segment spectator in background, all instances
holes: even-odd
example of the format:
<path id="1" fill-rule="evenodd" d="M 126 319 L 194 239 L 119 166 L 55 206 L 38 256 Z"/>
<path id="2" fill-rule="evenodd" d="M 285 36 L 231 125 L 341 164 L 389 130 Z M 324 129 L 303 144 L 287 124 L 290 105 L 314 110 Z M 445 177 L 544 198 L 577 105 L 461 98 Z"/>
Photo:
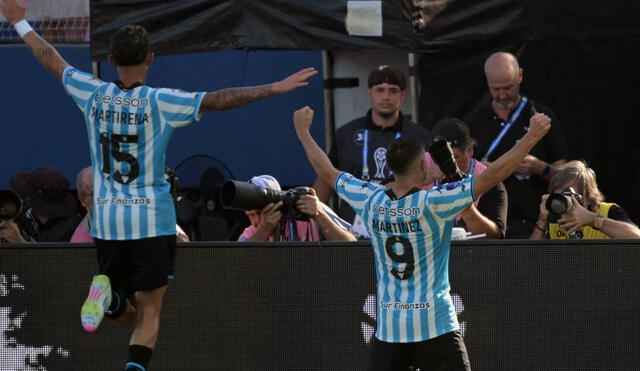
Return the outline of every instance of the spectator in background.
<path id="1" fill-rule="evenodd" d="M 393 140 L 402 136 L 414 136 L 419 138 L 426 147 L 430 144 L 431 136 L 428 130 L 404 117 L 400 108 L 406 97 L 407 82 L 403 73 L 387 65 L 381 65 L 371 72 L 368 78 L 368 96 L 371 103 L 371 108 L 364 117 L 357 118 L 341 127 L 336 131 L 329 153 L 329 157 L 336 168 L 348 172 L 361 179 L 375 183 L 380 183 L 391 174 L 386 166 L 386 154 L 387 148 Z M 352 223 L 354 232 L 360 234 L 367 229 L 361 225 L 360 219 L 356 217 L 354 211 L 346 202 L 339 200 L 337 212 L 339 216 Z M 334 193 L 333 186 L 325 183 L 319 176 L 313 186 L 322 202 L 327 203 Z"/>
<path id="2" fill-rule="evenodd" d="M 85 216 L 75 230 L 70 241 L 74 243 L 92 243 L 94 241 L 90 234 L 93 200 L 93 181 L 92 166 L 83 168 L 77 175 L 76 180 L 76 185 L 77 197 L 80 203 L 86 210 Z"/>
<path id="3" fill-rule="evenodd" d="M 238 240 L 248 242 L 276 241 L 280 240 L 313 241 L 327 240 L 332 241 L 355 241 L 356 239 L 348 230 L 349 224 L 340 218 L 327 206 L 318 200 L 313 189 L 309 188 L 310 194 L 300 196 L 296 204 L 297 210 L 301 213 L 309 216 L 310 220 L 304 221 L 296 220 L 297 237 L 289 238 L 286 231 L 286 220 L 283 220 L 284 215 L 279 209 L 282 205 L 282 200 L 275 204 L 271 203 L 261 210 L 249 210 L 245 212 L 252 224 L 243 231 Z M 260 187 L 280 191 L 281 187 L 277 180 L 268 174 L 252 177 L 249 182 Z"/>
<path id="4" fill-rule="evenodd" d="M 604 198 L 597 185 L 595 172 L 582 161 L 572 161 L 559 168 L 550 179 L 549 186 L 549 193 L 542 196 L 539 208 L 539 218 L 531 235 L 531 239 L 577 239 L 640 238 L 640 230 L 632 221 L 623 208 L 614 203 L 604 202 Z M 551 193 L 557 198 L 552 213 L 548 210 L 547 203 Z M 566 203 L 562 199 L 559 194 L 566 196 Z M 558 214 L 561 209 L 565 211 Z"/>
<path id="5" fill-rule="evenodd" d="M 551 131 L 533 148 L 513 174 L 504 181 L 508 194 L 507 238 L 528 238 L 538 216 L 538 201 L 547 188 L 547 181 L 557 167 L 566 162 L 568 151 L 566 141 L 559 121 L 551 109 L 520 94 L 520 85 L 523 79 L 523 71 L 515 57 L 511 53 L 499 52 L 490 56 L 485 62 L 484 71 L 492 100 L 482 107 L 467 120 L 472 136 L 477 140 L 476 153 L 478 158 L 491 162 L 509 150 L 529 129 L 529 119 L 537 112 L 541 112 L 552 118 Z"/>
<path id="6" fill-rule="evenodd" d="M 69 181 L 57 170 L 50 167 L 42 167 L 30 172 L 22 172 L 14 174 L 10 181 L 11 188 L 31 207 L 34 218 L 38 224 L 39 235 L 35 241 L 39 242 L 68 242 L 81 218 L 78 212 L 78 203 L 69 189 Z"/>
<path id="7" fill-rule="evenodd" d="M 507 212 L 507 193 L 502 181 L 476 200 L 468 207 L 462 211 L 456 221 L 455 226 L 464 228 L 473 235 L 485 234 L 487 239 L 502 239 L 505 235 Z M 482 163 L 473 158 L 475 141 L 470 135 L 469 129 L 465 123 L 455 118 L 447 118 L 436 123 L 432 130 L 433 141 L 445 140 L 450 143 L 454 157 L 459 169 L 464 173 L 470 175 L 477 175 L 486 170 L 486 166 Z M 443 177 L 436 165 L 431 158 L 428 151 L 425 155 L 426 165 L 434 171 L 438 171 L 437 179 L 435 183 L 436 186 Z M 430 189 L 435 184 L 430 183 L 425 189 Z"/>

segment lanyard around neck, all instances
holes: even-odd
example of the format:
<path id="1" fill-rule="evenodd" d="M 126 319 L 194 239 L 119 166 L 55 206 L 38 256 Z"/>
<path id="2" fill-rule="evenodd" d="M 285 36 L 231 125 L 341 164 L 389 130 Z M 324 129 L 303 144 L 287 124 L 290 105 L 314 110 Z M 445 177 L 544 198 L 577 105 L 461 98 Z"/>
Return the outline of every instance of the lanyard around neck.
<path id="1" fill-rule="evenodd" d="M 363 137 L 362 158 L 362 180 L 366 181 L 370 181 L 368 162 L 369 130 L 365 129 L 363 133 Z M 401 133 L 398 131 L 395 136 L 395 140 L 401 137 Z"/>
<path id="2" fill-rule="evenodd" d="M 517 120 L 519 117 L 528 99 L 523 96 L 519 105 L 516 110 L 495 139 L 494 139 L 486 153 L 482 158 L 483 161 L 486 161 L 502 140 L 506 133 Z"/>

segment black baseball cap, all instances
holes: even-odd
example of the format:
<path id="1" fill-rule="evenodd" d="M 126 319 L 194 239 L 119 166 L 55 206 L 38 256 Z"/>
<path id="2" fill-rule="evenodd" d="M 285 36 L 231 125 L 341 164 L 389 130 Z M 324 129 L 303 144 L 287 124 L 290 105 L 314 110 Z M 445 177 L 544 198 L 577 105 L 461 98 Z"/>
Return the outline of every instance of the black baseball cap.
<path id="1" fill-rule="evenodd" d="M 405 90 L 407 86 L 405 75 L 400 71 L 387 65 L 381 65 L 371 72 L 368 79 L 368 88 L 381 84 L 386 83 L 399 86 L 401 90 Z"/>
<path id="2" fill-rule="evenodd" d="M 470 131 L 467 125 L 462 121 L 456 118 L 445 118 L 436 123 L 432 130 L 432 135 L 435 141 L 443 139 L 451 143 L 451 147 L 461 147 L 466 146 L 474 142 L 474 140 L 470 135 Z"/>

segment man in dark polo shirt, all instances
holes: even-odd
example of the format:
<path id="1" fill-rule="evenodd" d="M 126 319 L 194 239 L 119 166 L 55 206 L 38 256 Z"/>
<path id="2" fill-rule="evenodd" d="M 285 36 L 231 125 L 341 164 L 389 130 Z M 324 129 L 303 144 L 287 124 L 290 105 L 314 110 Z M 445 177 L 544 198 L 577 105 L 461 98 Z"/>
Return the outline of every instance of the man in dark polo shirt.
<path id="1" fill-rule="evenodd" d="M 341 127 L 337 130 L 329 153 L 329 157 L 335 167 L 342 171 L 348 172 L 361 179 L 378 183 L 388 177 L 390 173 L 386 166 L 386 151 L 391 142 L 402 136 L 414 136 L 419 138 L 427 149 L 431 142 L 431 136 L 428 130 L 403 116 L 400 107 L 405 99 L 407 83 L 403 73 L 387 65 L 381 65 L 371 72 L 368 79 L 368 96 L 371 103 L 371 108 L 364 117 L 357 118 Z M 333 193 L 333 187 L 318 178 L 313 186 L 320 200 L 327 203 Z M 355 222 L 356 234 L 359 222 L 354 220 L 355 212 L 344 202 L 340 202 L 337 211 L 338 215 L 349 222 Z"/>
<path id="2" fill-rule="evenodd" d="M 460 217 L 456 219 L 455 227 L 463 227 L 467 232 L 477 236 L 484 235 L 486 239 L 501 239 L 505 237 L 508 201 L 507 193 L 504 184 L 500 182 L 477 199 L 468 207 L 460 213 Z M 432 130 L 434 141 L 445 140 L 450 143 L 455 161 L 461 171 L 470 176 L 479 174 L 485 171 L 487 167 L 479 161 L 473 158 L 475 140 L 471 137 L 468 126 L 463 122 L 455 118 L 446 118 L 436 123 Z M 432 169 L 438 169 L 429 153 L 425 153 L 425 164 Z M 433 185 L 438 185 L 443 177 L 439 170 L 436 181 L 424 188 L 429 190 Z"/>
<path id="3" fill-rule="evenodd" d="M 539 200 L 546 190 L 549 177 L 557 167 L 565 163 L 568 156 L 568 149 L 562 128 L 556 115 L 547 107 L 530 98 L 521 95 L 519 89 L 523 76 L 523 71 L 519 66 L 517 59 L 511 53 L 499 52 L 490 56 L 485 63 L 484 70 L 492 100 L 482 107 L 467 120 L 472 135 L 477 141 L 475 155 L 485 161 L 493 161 L 511 148 L 514 144 L 528 129 L 530 117 L 537 112 L 543 112 L 552 119 L 552 125 L 548 134 L 536 144 L 517 170 L 503 182 L 509 195 L 507 238 L 528 238 L 536 222 L 539 211 Z"/>

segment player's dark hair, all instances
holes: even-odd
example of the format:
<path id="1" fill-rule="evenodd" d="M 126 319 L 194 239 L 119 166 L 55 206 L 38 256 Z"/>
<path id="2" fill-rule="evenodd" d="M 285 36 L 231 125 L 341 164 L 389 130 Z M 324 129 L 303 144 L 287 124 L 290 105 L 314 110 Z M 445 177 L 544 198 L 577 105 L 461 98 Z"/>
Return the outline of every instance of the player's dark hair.
<path id="1" fill-rule="evenodd" d="M 118 66 L 131 66 L 141 64 L 146 58 L 149 51 L 149 47 L 148 32 L 142 26 L 136 25 L 128 25 L 121 28 L 112 35 L 110 39 L 110 52 L 112 57 Z"/>
<path id="2" fill-rule="evenodd" d="M 389 147 L 386 155 L 387 165 L 396 175 L 405 175 L 410 171 L 413 164 L 416 159 L 424 155 L 424 148 L 422 143 L 416 136 L 406 136 L 394 140 Z"/>

